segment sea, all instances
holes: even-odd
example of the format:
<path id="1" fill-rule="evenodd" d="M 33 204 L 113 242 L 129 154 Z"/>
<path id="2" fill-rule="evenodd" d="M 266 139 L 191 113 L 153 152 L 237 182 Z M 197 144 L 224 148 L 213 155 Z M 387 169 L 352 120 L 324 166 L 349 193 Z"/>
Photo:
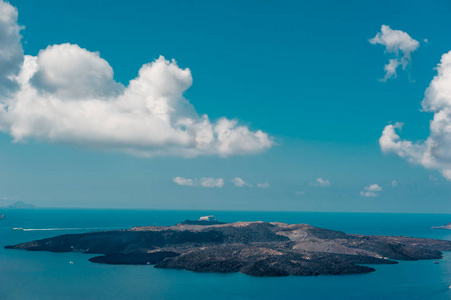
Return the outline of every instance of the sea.
<path id="1" fill-rule="evenodd" d="M 451 240 L 451 231 L 430 228 L 451 222 L 451 214 L 413 214 L 294 212 L 211 211 L 71 209 L 4 209 L 0 211 L 7 216 L 0 223 L 0 299 L 211 299 L 451 299 L 451 252 L 446 252 L 438 265 L 431 260 L 401 261 L 396 265 L 375 265 L 376 272 L 358 275 L 324 276 L 305 277 L 295 276 L 272 278 L 251 277 L 240 273 L 225 274 L 199 273 L 182 270 L 156 269 L 151 266 L 108 265 L 91 263 L 87 260 L 94 255 L 71 253 L 29 252 L 21 250 L 5 250 L 4 246 L 58 235 L 103 230 L 109 230 L 149 225 L 173 225 L 187 219 L 195 219 L 205 215 L 215 215 L 219 220 L 227 222 L 244 221 L 275 221 L 289 223 L 306 223 L 314 226 L 360 234 L 406 236 Z M 15 227 L 24 228 L 24 231 L 12 231 Z"/>

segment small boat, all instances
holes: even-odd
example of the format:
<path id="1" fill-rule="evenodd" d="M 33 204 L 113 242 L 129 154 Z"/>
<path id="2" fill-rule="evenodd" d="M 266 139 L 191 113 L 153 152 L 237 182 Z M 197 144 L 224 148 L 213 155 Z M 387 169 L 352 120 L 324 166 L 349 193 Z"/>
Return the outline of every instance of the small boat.
<path id="1" fill-rule="evenodd" d="M 21 228 L 14 228 L 11 230 L 16 231 L 22 231 L 25 229 Z"/>
<path id="2" fill-rule="evenodd" d="M 4 214 L 0 214 L 0 220 L 4 220 L 5 219 L 5 215 Z"/>
<path id="3" fill-rule="evenodd" d="M 74 262 L 73 261 L 69 261 L 69 264 L 74 264 Z"/>
<path id="4" fill-rule="evenodd" d="M 433 264 L 439 264 L 439 261 L 434 261 Z"/>

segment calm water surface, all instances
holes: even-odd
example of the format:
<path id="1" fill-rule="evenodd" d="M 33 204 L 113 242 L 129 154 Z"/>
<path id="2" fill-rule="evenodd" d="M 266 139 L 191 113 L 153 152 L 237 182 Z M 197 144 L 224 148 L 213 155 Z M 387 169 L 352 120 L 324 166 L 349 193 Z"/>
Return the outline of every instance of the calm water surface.
<path id="1" fill-rule="evenodd" d="M 376 265 L 377 272 L 362 275 L 265 278 L 259 278 L 238 274 L 207 274 L 178 270 L 155 269 L 151 266 L 117 266 L 88 263 L 89 255 L 74 253 L 29 252 L 17 250 L 5 250 L 2 246 L 63 234 L 122 228 L 145 225 L 173 225 L 185 219 L 195 219 L 202 215 L 213 214 L 219 219 L 227 222 L 242 221 L 277 221 L 289 223 L 306 223 L 316 226 L 353 233 L 385 235 L 399 235 L 446 239 L 451 241 L 451 231 L 430 229 L 430 227 L 451 222 L 451 215 L 427 214 L 379 214 L 355 213 L 275 212 L 154 211 L 150 210 L 79 210 L 59 209 L 5 210 L 6 220 L 0 222 L 0 299 L 197 299 L 201 298 L 208 299 L 451 299 L 451 253 L 447 253 L 438 265 L 429 260 L 413 262 L 401 262 L 397 265 Z M 29 229 L 52 229 L 46 230 L 12 231 L 14 227 Z"/>

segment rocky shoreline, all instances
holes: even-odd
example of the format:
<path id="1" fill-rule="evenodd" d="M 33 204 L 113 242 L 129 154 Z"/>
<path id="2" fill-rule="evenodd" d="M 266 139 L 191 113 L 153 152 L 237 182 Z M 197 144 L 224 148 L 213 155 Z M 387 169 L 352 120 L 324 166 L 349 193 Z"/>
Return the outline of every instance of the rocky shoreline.
<path id="1" fill-rule="evenodd" d="M 233 223 L 206 225 L 196 225 L 181 223 L 174 226 L 159 226 L 137 227 L 126 230 L 105 231 L 80 234 L 70 234 L 4 247 L 8 249 L 21 249 L 31 251 L 78 252 L 103 255 L 89 258 L 90 262 L 112 264 L 148 264 L 160 268 L 182 269 L 199 272 L 215 272 L 219 273 L 238 272 L 254 276 L 277 276 L 300 275 L 304 276 L 323 275 L 355 274 L 373 272 L 374 268 L 367 265 L 388 264 L 397 264 L 396 260 L 442 259 L 442 251 L 451 251 L 451 241 L 404 237 L 382 236 L 369 236 L 352 234 L 315 227 L 305 224 L 295 224 L 255 222 L 237 222 Z"/>

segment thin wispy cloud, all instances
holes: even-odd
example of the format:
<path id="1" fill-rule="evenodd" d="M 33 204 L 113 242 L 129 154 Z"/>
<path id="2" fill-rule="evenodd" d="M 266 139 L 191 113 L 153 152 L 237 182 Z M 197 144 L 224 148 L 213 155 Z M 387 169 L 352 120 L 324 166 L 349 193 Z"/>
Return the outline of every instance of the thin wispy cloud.
<path id="1" fill-rule="evenodd" d="M 269 188 L 272 186 L 267 182 L 263 183 L 257 183 L 257 187 L 260 188 Z"/>
<path id="2" fill-rule="evenodd" d="M 417 50 L 420 45 L 418 41 L 410 37 L 410 35 L 403 31 L 399 30 L 394 30 L 386 25 L 382 25 L 381 30 L 375 37 L 369 40 L 371 44 L 379 44 L 385 46 L 385 52 L 394 54 L 395 58 L 389 59 L 389 63 L 384 66 L 385 76 L 381 81 L 385 81 L 390 78 L 397 77 L 397 70 L 400 65 L 403 70 L 408 66 L 411 61 L 411 53 Z"/>
<path id="3" fill-rule="evenodd" d="M 429 175 L 428 178 L 429 181 L 433 183 L 438 186 L 439 184 L 438 179 L 435 177 L 431 175 Z"/>
<path id="4" fill-rule="evenodd" d="M 321 178 L 317 178 L 315 181 L 308 183 L 312 186 L 322 187 L 326 187 L 330 186 L 330 181 L 326 179 Z"/>

